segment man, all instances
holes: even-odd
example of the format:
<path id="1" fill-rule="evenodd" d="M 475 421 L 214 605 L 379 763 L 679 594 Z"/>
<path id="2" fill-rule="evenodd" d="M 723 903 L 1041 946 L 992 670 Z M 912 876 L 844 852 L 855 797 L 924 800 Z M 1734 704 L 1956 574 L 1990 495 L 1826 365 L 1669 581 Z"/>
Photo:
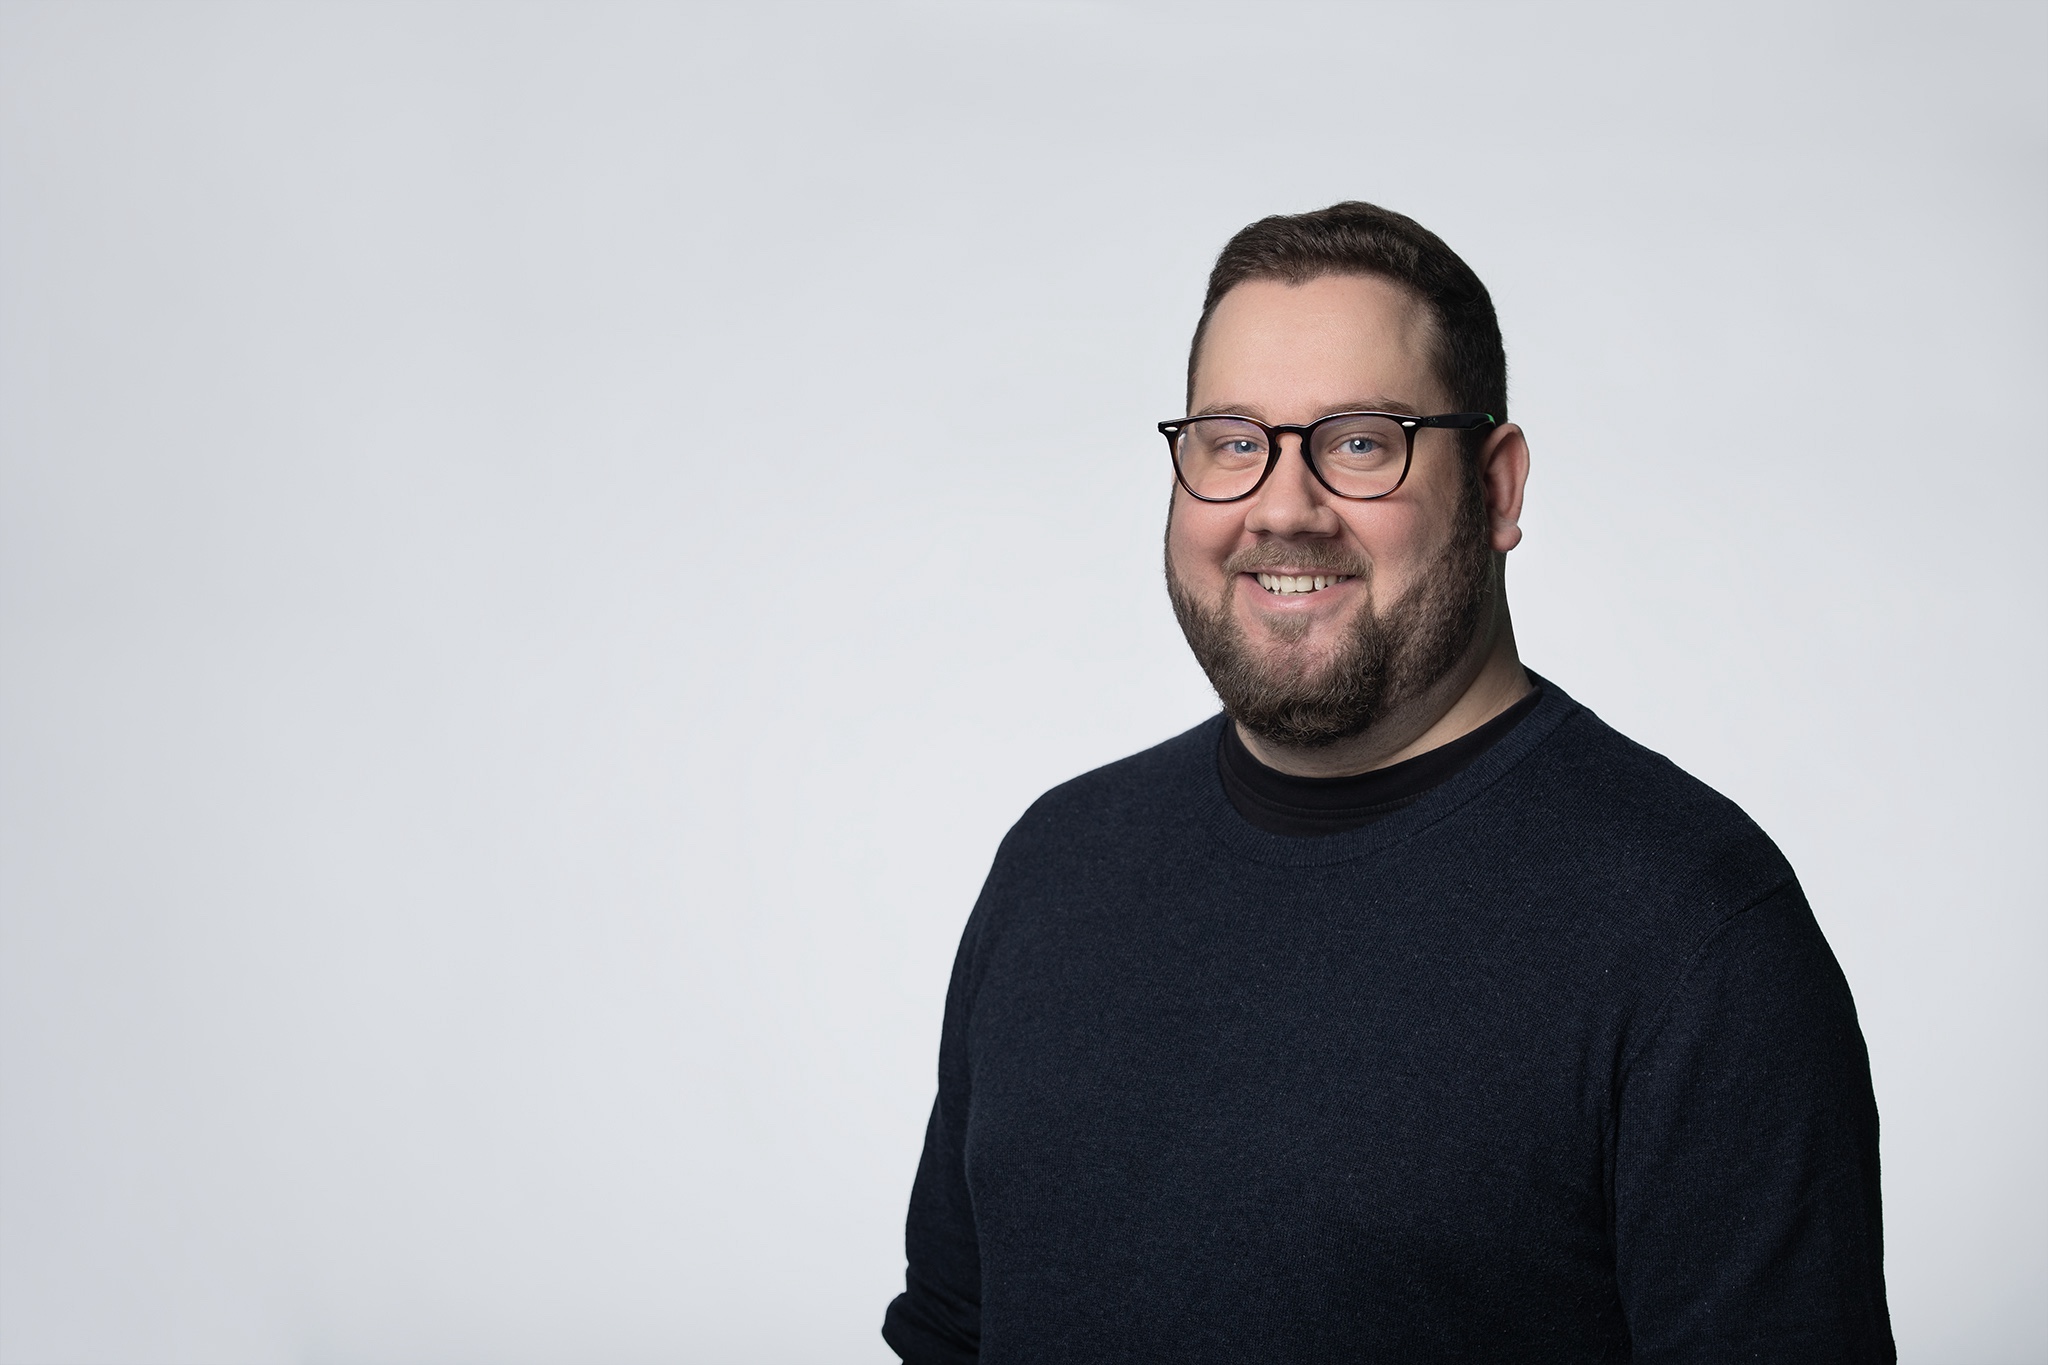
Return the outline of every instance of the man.
<path id="1" fill-rule="evenodd" d="M 941 1037 L 939 1087 L 910 1204 L 907 1291 L 890 1305 L 883 1335 L 906 1361 L 1880 1361 L 1894 1358 L 1882 1281 L 1876 1113 L 1852 999 L 1788 864 L 1733 804 L 1618 734 L 1519 662 L 1503 587 L 1530 459 L 1522 431 L 1506 422 L 1505 363 L 1490 296 L 1462 260 L 1411 219 L 1352 202 L 1246 227 L 1218 259 L 1190 355 L 1188 417 L 1163 424 L 1175 464 L 1165 563 L 1171 604 L 1226 713 L 1163 745 L 1064 784 L 1039 800 L 1005 839 L 958 950 Z"/>

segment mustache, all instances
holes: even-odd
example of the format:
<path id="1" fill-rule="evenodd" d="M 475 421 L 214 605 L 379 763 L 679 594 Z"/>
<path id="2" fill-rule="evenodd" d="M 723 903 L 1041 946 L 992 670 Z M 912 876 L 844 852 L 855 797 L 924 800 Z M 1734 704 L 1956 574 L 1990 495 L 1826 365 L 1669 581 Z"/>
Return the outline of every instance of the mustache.
<path id="1" fill-rule="evenodd" d="M 1310 542 L 1294 543 L 1273 541 L 1259 543 L 1232 554 L 1225 561 L 1223 567 L 1226 574 L 1254 573 L 1285 569 L 1316 574 L 1368 578 L 1372 570 L 1371 562 L 1335 546 Z"/>

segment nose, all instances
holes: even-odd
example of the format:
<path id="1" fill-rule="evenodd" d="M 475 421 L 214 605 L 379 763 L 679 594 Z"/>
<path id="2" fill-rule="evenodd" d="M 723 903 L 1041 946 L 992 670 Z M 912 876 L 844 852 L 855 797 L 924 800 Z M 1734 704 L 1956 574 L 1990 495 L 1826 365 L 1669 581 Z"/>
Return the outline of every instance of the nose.
<path id="1" fill-rule="evenodd" d="M 1319 482 L 1307 463 L 1300 435 L 1281 435 L 1281 455 L 1273 470 L 1251 499 L 1244 522 L 1247 531 L 1283 537 L 1324 536 L 1337 534 L 1341 523 L 1328 491 Z"/>

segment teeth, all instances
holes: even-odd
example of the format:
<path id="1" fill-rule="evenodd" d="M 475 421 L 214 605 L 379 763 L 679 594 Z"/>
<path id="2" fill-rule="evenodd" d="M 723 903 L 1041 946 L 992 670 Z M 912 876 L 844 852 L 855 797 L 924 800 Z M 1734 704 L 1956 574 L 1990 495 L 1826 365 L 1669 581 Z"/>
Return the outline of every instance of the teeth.
<path id="1" fill-rule="evenodd" d="M 1345 580 L 1345 575 L 1281 575 L 1260 573 L 1255 576 L 1263 589 L 1276 594 L 1302 594 L 1320 590 Z"/>

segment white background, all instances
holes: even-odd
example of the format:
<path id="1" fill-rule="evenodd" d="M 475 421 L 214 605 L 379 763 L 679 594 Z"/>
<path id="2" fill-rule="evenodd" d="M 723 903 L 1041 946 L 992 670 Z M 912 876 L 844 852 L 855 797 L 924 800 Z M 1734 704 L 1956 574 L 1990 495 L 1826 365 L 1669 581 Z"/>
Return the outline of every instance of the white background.
<path id="1" fill-rule="evenodd" d="M 1859 998 L 1883 1118 L 1891 1307 L 1908 1362 L 2048 1359 L 2048 1041 L 2041 556 L 2048 275 L 2048 7 L 1426 5 L 70 6 L 0 10 L 0 1358 L 13 1363 L 887 1360 L 875 1327 L 901 1276 L 900 1224 L 930 1096 L 942 992 L 957 933 L 1001 832 L 1045 786 L 1181 731 L 1214 706 L 1169 617 L 1157 561 L 1169 470 L 1152 423 L 1179 413 L 1183 350 L 1213 253 L 1246 220 L 1359 196 L 1409 212 L 1444 235 L 1494 289 L 1536 466 L 1512 585 L 1525 657 L 1607 718 L 1739 800 L 1791 855 Z"/>

